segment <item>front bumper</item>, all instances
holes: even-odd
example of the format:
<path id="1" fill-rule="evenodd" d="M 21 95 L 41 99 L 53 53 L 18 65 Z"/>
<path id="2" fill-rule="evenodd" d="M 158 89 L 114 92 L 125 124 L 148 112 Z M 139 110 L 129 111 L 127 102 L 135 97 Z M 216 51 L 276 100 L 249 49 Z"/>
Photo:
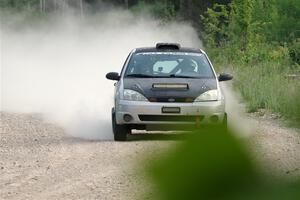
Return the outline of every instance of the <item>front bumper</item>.
<path id="1" fill-rule="evenodd" d="M 223 121 L 225 113 L 225 104 L 223 100 L 219 101 L 200 102 L 186 103 L 176 103 L 154 102 L 134 101 L 120 100 L 116 102 L 115 112 L 116 114 L 116 120 L 117 124 L 134 124 L 138 125 L 159 124 L 199 124 L 197 123 L 205 124 L 220 123 Z M 180 107 L 180 113 L 162 113 L 162 107 Z M 131 120 L 129 121 L 124 120 L 124 115 L 131 115 Z"/>

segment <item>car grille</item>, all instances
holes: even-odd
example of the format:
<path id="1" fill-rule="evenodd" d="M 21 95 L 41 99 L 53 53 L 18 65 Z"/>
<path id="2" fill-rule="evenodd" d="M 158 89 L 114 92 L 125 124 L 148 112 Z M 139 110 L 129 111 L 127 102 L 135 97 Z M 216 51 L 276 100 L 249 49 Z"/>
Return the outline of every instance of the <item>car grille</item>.
<path id="1" fill-rule="evenodd" d="M 139 119 L 142 121 L 168 121 L 173 122 L 171 121 L 180 122 L 196 122 L 197 117 L 200 123 L 204 118 L 204 116 L 203 115 L 197 116 L 191 116 L 173 115 L 139 115 Z"/>
<path id="2" fill-rule="evenodd" d="M 159 98 L 154 97 L 150 97 L 149 100 L 151 102 L 167 102 L 171 103 L 174 102 L 189 103 L 194 102 L 194 98 L 170 98 L 171 97 L 167 98 L 163 97 L 162 98 L 158 97 Z"/>

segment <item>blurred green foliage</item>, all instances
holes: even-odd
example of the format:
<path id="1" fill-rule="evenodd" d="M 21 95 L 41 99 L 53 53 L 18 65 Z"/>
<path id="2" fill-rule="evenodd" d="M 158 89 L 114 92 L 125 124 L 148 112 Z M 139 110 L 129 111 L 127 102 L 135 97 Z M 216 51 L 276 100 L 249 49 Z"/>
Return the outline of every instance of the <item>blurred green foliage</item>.
<path id="1" fill-rule="evenodd" d="M 38 8 L 40 0 L 1 0 L 0 3 L 0 10 L 3 9 L 13 9 L 17 11 L 25 11 L 23 10 L 32 11 L 36 11 L 39 7 Z"/>
<path id="2" fill-rule="evenodd" d="M 172 200 L 194 199 L 213 200 L 266 200 L 270 199 L 275 200 L 295 200 L 300 198 L 300 181 L 296 182 L 283 182 L 279 183 L 258 170 L 243 143 L 234 137 L 232 133 L 224 133 L 221 129 L 213 128 L 204 129 L 196 131 L 167 154 L 161 157 L 157 157 L 152 163 L 147 173 L 155 188 L 151 195 L 151 199 Z"/>
<path id="3" fill-rule="evenodd" d="M 203 17 L 205 21 L 204 25 L 206 26 L 203 33 L 207 38 L 211 34 L 210 29 L 207 29 L 207 24 L 212 23 L 209 25 L 215 25 L 221 29 L 220 22 L 227 21 L 228 26 L 224 27 L 230 36 L 227 40 L 245 45 L 252 42 L 256 42 L 256 35 L 260 35 L 264 41 L 279 42 L 279 43 L 290 42 L 300 37 L 300 2 L 296 0 L 232 0 L 230 4 L 216 4 L 212 8 L 207 10 Z M 219 16 L 217 22 L 213 19 L 216 15 Z M 219 31 L 225 31 L 223 28 Z M 224 7 L 220 10 L 220 6 Z M 209 19 L 212 18 L 212 21 Z"/>
<path id="4" fill-rule="evenodd" d="M 134 6 L 133 6 L 130 8 L 133 13 L 138 14 L 145 13 L 145 11 L 146 11 L 153 16 L 158 19 L 161 20 L 162 23 L 166 23 L 171 21 L 175 19 L 177 15 L 177 13 L 175 10 L 175 5 L 166 0 L 160 1 L 156 1 L 151 4 L 146 3 L 145 1 L 141 0 L 139 3 Z"/>

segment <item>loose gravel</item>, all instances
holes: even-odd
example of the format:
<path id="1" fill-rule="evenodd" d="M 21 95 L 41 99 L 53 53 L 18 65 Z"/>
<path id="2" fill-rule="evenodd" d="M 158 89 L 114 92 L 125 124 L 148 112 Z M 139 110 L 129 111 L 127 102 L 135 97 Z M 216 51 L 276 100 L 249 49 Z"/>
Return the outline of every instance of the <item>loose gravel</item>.
<path id="1" fill-rule="evenodd" d="M 44 121 L 41 115 L 34 114 L 14 114 L 1 112 L 0 139 L 0 199 L 100 199 L 105 200 L 138 198 L 148 186 L 143 177 L 135 170 L 143 164 L 140 160 L 148 156 L 154 156 L 163 150 L 170 148 L 177 141 L 142 137 L 131 138 L 130 142 L 94 141 L 84 140 L 68 136 L 62 128 Z M 272 168 L 272 172 L 287 177 L 300 177 L 300 135 L 297 131 L 283 128 L 274 120 L 261 118 L 256 119 L 256 131 L 245 139 L 249 141 L 255 157 L 264 169 L 268 170 Z"/>

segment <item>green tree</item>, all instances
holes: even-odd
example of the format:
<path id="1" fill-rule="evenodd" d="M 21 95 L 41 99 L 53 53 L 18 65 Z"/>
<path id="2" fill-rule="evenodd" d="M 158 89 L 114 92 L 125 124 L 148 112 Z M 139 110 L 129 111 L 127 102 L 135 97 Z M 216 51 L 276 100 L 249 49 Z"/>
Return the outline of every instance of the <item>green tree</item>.
<path id="1" fill-rule="evenodd" d="M 224 41 L 228 38 L 228 28 L 227 28 L 229 20 L 229 15 L 230 13 L 228 5 L 214 4 L 213 8 L 208 8 L 205 14 L 201 15 L 201 19 L 203 22 L 205 31 L 203 37 L 206 45 L 210 47 L 212 47 L 221 46 Z"/>

